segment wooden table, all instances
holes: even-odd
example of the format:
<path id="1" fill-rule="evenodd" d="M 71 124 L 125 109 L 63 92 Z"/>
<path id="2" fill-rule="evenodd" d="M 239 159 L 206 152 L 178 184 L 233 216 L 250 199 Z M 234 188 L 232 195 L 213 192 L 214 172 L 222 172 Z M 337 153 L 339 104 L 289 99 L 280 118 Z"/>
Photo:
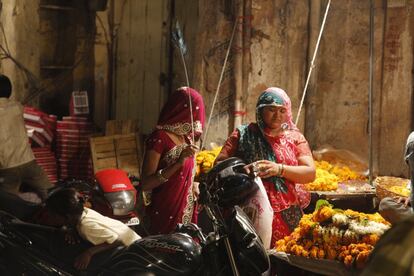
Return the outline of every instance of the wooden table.
<path id="1" fill-rule="evenodd" d="M 349 269 L 341 262 L 334 260 L 304 258 L 306 257 L 292 255 L 272 249 L 268 251 L 269 256 L 272 266 L 283 265 L 287 264 L 303 270 L 302 275 L 319 275 L 342 276 L 349 276 L 358 275 L 360 271 L 353 269 Z"/>
<path id="2" fill-rule="evenodd" d="M 311 191 L 311 202 L 309 206 L 305 209 L 305 213 L 313 212 L 315 207 L 316 201 L 319 199 L 323 199 L 327 200 L 333 204 L 335 208 L 346 209 L 350 209 L 361 212 L 368 213 L 372 213 L 377 211 L 378 205 L 376 199 L 376 195 L 374 187 L 373 189 L 364 191 L 347 192 L 343 192 L 339 191 L 338 192 L 332 191 Z"/>

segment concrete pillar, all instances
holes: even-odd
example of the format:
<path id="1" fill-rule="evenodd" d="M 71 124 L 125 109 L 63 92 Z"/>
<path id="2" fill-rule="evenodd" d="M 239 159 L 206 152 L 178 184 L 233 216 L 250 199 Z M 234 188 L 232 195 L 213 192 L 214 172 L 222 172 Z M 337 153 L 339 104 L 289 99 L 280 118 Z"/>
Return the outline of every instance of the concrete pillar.
<path id="1" fill-rule="evenodd" d="M 0 41 L 2 48 L 1 56 L 4 56 L 3 49 L 7 51 L 10 57 L 2 60 L 0 64 L 2 73 L 7 75 L 11 79 L 13 86 L 13 92 L 12 97 L 22 102 L 28 95 L 31 90 L 35 89 L 37 76 L 39 76 L 39 58 L 40 54 L 38 28 L 39 30 L 39 19 L 38 12 L 39 0 L 33 0 L 29 1 L 23 0 L 2 0 L 1 5 L 0 22 L 2 26 L 0 30 Z M 36 102 L 31 103 L 36 105 Z"/>

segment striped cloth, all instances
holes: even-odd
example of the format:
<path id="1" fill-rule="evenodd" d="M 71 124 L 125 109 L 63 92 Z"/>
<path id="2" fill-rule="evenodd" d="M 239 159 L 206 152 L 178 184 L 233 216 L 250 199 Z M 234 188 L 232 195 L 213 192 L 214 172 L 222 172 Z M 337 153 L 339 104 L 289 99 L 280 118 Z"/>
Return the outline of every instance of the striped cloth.
<path id="1" fill-rule="evenodd" d="M 409 173 L 411 180 L 411 194 L 410 199 L 412 208 L 414 209 L 414 160 L 414 131 L 412 132 L 411 132 L 407 139 L 405 150 L 405 156 L 404 158 L 407 163 L 409 167 Z"/>

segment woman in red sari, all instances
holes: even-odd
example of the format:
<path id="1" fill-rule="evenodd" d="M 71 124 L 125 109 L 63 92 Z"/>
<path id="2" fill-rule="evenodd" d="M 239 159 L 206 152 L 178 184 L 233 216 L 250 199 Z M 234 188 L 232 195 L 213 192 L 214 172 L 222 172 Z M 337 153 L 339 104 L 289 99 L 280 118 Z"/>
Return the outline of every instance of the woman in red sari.
<path id="1" fill-rule="evenodd" d="M 227 140 L 216 160 L 220 161 L 232 156 L 238 156 L 250 164 L 247 169 L 258 169 L 258 176 L 262 178 L 270 203 L 273 209 L 272 238 L 271 243 L 272 247 L 277 240 L 289 235 L 298 224 L 304 209 L 310 202 L 310 195 L 297 183 L 308 183 L 313 181 L 315 177 L 315 168 L 310 148 L 306 140 L 292 121 L 291 102 L 285 91 L 279 88 L 272 87 L 265 90 L 259 98 L 256 107 L 256 118 L 257 122 L 242 126 L 236 129 Z"/>
<path id="2" fill-rule="evenodd" d="M 165 234 L 173 232 L 178 223 L 184 223 L 197 222 L 197 215 L 195 205 L 198 188 L 193 181 L 193 176 L 195 162 L 194 155 L 197 149 L 192 140 L 193 129 L 195 141 L 201 136 L 205 118 L 204 104 L 201 95 L 194 89 L 187 87 L 182 87 L 173 92 L 161 112 L 157 125 L 146 141 L 145 157 L 144 158 L 142 183 L 144 191 L 151 191 L 151 203 L 146 210 L 146 215 L 149 220 L 149 234 Z M 191 98 L 191 106 L 188 99 Z"/>

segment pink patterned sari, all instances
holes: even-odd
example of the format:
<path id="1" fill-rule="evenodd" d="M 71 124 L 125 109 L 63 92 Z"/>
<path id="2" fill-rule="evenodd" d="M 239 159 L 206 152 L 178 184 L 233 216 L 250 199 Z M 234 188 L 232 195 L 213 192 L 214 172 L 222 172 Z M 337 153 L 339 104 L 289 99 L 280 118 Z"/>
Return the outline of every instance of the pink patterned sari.
<path id="1" fill-rule="evenodd" d="M 259 98 L 256 110 L 256 117 L 257 123 L 253 123 L 238 127 L 227 140 L 222 150 L 226 156 L 236 156 L 241 158 L 247 163 L 251 163 L 263 159 L 292 166 L 297 166 L 299 157 L 312 155 L 311 151 L 305 137 L 301 134 L 292 120 L 290 99 L 282 89 L 278 88 L 268 88 Z M 266 192 L 274 213 L 272 227 L 272 234 L 271 245 L 273 246 L 275 241 L 289 235 L 298 224 L 301 218 L 303 213 L 302 209 L 306 207 L 310 202 L 310 194 L 299 184 L 294 183 L 285 178 L 276 176 L 271 178 L 262 179 Z M 278 137 L 273 137 L 266 134 L 267 130 L 262 117 L 261 108 L 269 105 L 282 105 L 286 107 L 288 120 L 285 124 L 285 130 Z"/>

